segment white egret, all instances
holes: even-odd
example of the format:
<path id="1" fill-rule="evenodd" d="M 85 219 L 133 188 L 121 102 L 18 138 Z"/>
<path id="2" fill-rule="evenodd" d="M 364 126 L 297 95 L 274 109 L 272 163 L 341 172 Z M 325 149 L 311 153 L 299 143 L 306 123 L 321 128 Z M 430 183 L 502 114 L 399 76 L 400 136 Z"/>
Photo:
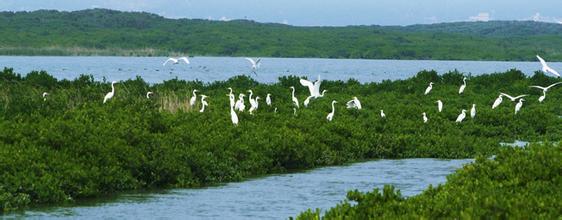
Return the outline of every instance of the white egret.
<path id="1" fill-rule="evenodd" d="M 197 97 L 196 92 L 198 92 L 197 88 L 196 90 L 195 88 L 192 92 L 193 96 L 191 97 L 190 102 L 189 101 L 191 107 L 194 107 L 196 103 Z"/>
<path id="2" fill-rule="evenodd" d="M 208 97 L 205 95 L 200 95 L 201 97 L 201 106 L 202 104 L 200 111 L 198 112 L 203 112 L 205 111 L 205 107 L 209 105 L 208 104 L 206 100 L 204 99 Z"/>
<path id="3" fill-rule="evenodd" d="M 243 112 L 245 110 L 245 106 L 244 101 L 245 94 L 239 94 L 239 99 L 240 100 L 236 101 L 235 106 L 235 110 L 240 111 L 238 112 Z"/>
<path id="4" fill-rule="evenodd" d="M 164 67 L 168 62 L 171 62 L 173 64 L 179 64 L 181 60 L 182 62 L 183 60 L 186 64 L 190 64 L 190 63 L 187 57 L 181 57 L 177 58 L 170 58 L 166 60 L 163 64 Z"/>
<path id="5" fill-rule="evenodd" d="M 463 78 L 463 85 L 460 86 L 459 91 L 458 93 L 461 94 L 463 93 L 465 88 L 466 88 L 466 79 L 468 78 L 464 77 Z"/>
<path id="6" fill-rule="evenodd" d="M 422 116 L 423 122 L 426 123 L 428 122 L 428 119 L 425 111 L 424 113 L 423 111 Z"/>
<path id="7" fill-rule="evenodd" d="M 294 105 L 298 108 L 300 108 L 299 105 L 298 99 L 295 96 L 295 90 L 294 86 L 291 86 L 290 89 L 292 89 L 292 101 Z"/>
<path id="8" fill-rule="evenodd" d="M 104 105 L 109 99 L 113 98 L 113 97 L 115 93 L 115 89 L 114 84 L 118 83 L 116 82 L 118 81 L 112 81 L 111 85 L 112 89 L 110 93 L 109 91 L 105 96 L 103 101 Z"/>
<path id="9" fill-rule="evenodd" d="M 442 112 L 443 106 L 443 102 L 441 100 L 437 100 L 436 103 L 437 103 L 438 111 L 438 112 Z"/>
<path id="10" fill-rule="evenodd" d="M 429 93 L 432 89 L 432 87 L 434 83 L 432 82 L 430 82 L 428 87 L 426 89 L 424 93 L 424 95 L 430 94 Z"/>
<path id="11" fill-rule="evenodd" d="M 275 113 L 277 113 L 277 107 L 275 107 L 274 112 Z"/>
<path id="12" fill-rule="evenodd" d="M 386 116 L 383 110 L 381 108 L 380 112 L 380 116 L 381 118 L 385 118 Z"/>
<path id="13" fill-rule="evenodd" d="M 502 96 L 504 95 L 500 94 L 499 96 L 494 102 L 492 106 L 492 109 L 494 109 L 499 106 L 502 102 L 503 100 Z"/>
<path id="14" fill-rule="evenodd" d="M 537 58 L 540 62 L 542 66 L 542 71 L 546 73 L 550 73 L 557 76 L 558 77 L 560 77 L 560 74 L 555 70 L 548 66 L 545 60 L 538 55 L 536 55 Z"/>
<path id="15" fill-rule="evenodd" d="M 261 58 L 259 58 L 256 60 L 254 60 L 250 58 L 244 58 L 247 60 L 251 63 L 252 66 L 251 66 L 253 73 L 257 75 L 256 70 L 257 72 L 257 70 L 260 66 Z"/>
<path id="16" fill-rule="evenodd" d="M 520 99 L 519 100 L 515 107 L 515 114 L 517 114 L 520 110 L 523 104 L 523 101 L 526 101 L 522 98 Z"/>
<path id="17" fill-rule="evenodd" d="M 230 105 L 234 107 L 235 105 L 235 100 L 232 88 L 228 87 L 230 88 L 226 88 L 229 89 L 229 93 L 226 95 L 229 96 Z M 231 95 L 233 98 L 230 98 Z"/>
<path id="18" fill-rule="evenodd" d="M 149 99 L 150 99 L 150 95 L 151 95 L 154 93 L 150 91 L 146 93 L 146 98 Z"/>
<path id="19" fill-rule="evenodd" d="M 297 108 L 294 108 L 293 106 L 293 112 L 294 114 L 292 115 L 296 116 L 297 114 Z"/>
<path id="20" fill-rule="evenodd" d="M 456 123 L 461 123 L 463 121 L 466 116 L 466 110 L 464 109 L 463 108 L 460 114 L 459 114 L 456 120 Z"/>
<path id="21" fill-rule="evenodd" d="M 332 111 L 328 114 L 326 118 L 327 118 L 328 121 L 332 121 L 333 117 L 335 113 L 335 106 L 334 106 L 337 101 L 335 100 L 333 100 L 331 104 L 332 106 Z"/>
<path id="22" fill-rule="evenodd" d="M 248 101 L 249 99 L 250 106 L 252 106 L 252 102 L 254 101 L 252 97 L 253 95 L 253 91 L 251 90 L 246 91 L 249 92 Z"/>
<path id="23" fill-rule="evenodd" d="M 253 111 L 257 110 L 259 106 L 259 102 L 257 101 L 261 98 L 258 96 L 256 96 L 256 98 L 250 101 L 251 108 L 250 106 L 249 113 L 252 114 L 253 114 Z"/>
<path id="24" fill-rule="evenodd" d="M 50 94 L 46 92 L 44 92 L 42 93 L 43 101 L 46 101 L 46 97 Z"/>
<path id="25" fill-rule="evenodd" d="M 234 102 L 235 98 L 234 94 L 228 94 L 230 101 L 230 110 L 231 120 L 234 125 L 237 126 L 239 121 L 238 117 L 234 109 Z"/>
<path id="26" fill-rule="evenodd" d="M 539 102 L 545 101 L 544 100 L 546 97 L 546 92 L 551 88 L 559 84 L 562 84 L 562 82 L 558 82 L 553 84 L 552 84 L 546 87 L 538 86 L 531 86 L 529 87 L 541 89 L 543 91 L 543 95 L 538 98 Z"/>
<path id="27" fill-rule="evenodd" d="M 269 92 L 266 97 L 266 104 L 269 106 L 273 105 L 272 104 L 271 95 Z"/>
<path id="28" fill-rule="evenodd" d="M 508 98 L 513 102 L 514 102 L 518 99 L 522 98 L 529 95 L 526 94 L 524 95 L 520 95 L 515 97 L 509 95 L 505 93 L 502 93 L 500 94 Z"/>
<path id="29" fill-rule="evenodd" d="M 307 107 L 309 103 L 312 99 L 316 99 L 317 98 L 322 97 L 326 94 L 324 93 L 328 90 L 323 90 L 323 91 L 320 95 L 315 97 L 316 96 L 312 96 L 312 95 L 307 97 L 304 101 L 303 103 L 304 107 Z"/>
<path id="30" fill-rule="evenodd" d="M 353 99 L 347 102 L 346 105 L 348 109 L 354 108 L 359 110 L 363 109 L 362 108 L 361 104 L 357 97 L 353 97 Z"/>
<path id="31" fill-rule="evenodd" d="M 229 90 L 229 95 L 235 95 L 233 93 L 233 89 L 230 87 L 226 88 Z"/>
<path id="32" fill-rule="evenodd" d="M 320 88 L 321 82 L 320 75 L 318 75 L 318 79 L 314 83 L 310 81 L 304 79 L 300 79 L 300 83 L 303 87 L 304 86 L 308 87 L 310 94 L 311 97 L 312 95 L 312 98 L 316 98 L 324 96 L 320 94 Z"/>
<path id="33" fill-rule="evenodd" d="M 475 118 L 476 114 L 476 104 L 473 104 L 471 110 L 470 109 L 470 114 L 471 118 Z"/>

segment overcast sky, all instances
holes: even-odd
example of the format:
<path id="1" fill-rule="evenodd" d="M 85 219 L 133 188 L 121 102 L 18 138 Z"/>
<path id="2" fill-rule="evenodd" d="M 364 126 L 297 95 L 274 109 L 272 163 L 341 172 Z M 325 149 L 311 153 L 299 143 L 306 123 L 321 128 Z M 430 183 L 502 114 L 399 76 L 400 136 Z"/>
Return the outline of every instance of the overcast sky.
<path id="1" fill-rule="evenodd" d="M 253 0 L 111 0 L 0 0 L 0 11 L 28 11 L 42 9 L 53 9 L 69 11 L 92 8 L 107 8 L 128 11 L 147 11 L 171 18 L 199 18 L 221 20 L 225 20 L 245 18 L 262 22 L 272 22 L 303 26 L 317 25 L 328 26 L 355 25 L 404 25 L 426 23 L 479 20 L 532 20 L 562 23 L 562 0 L 417 0 Z"/>

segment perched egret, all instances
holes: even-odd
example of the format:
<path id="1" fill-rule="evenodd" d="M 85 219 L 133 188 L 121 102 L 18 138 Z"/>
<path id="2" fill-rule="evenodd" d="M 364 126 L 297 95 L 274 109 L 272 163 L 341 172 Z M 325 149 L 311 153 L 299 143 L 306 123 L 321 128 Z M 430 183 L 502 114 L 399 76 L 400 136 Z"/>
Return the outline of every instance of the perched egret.
<path id="1" fill-rule="evenodd" d="M 275 107 L 274 112 L 275 113 L 277 113 L 277 107 Z"/>
<path id="2" fill-rule="evenodd" d="M 208 97 L 205 95 L 200 95 L 201 97 L 201 106 L 202 104 L 200 111 L 198 112 L 203 112 L 205 111 L 205 107 L 209 105 L 208 104 L 206 100 L 204 99 Z"/>
<path id="3" fill-rule="evenodd" d="M 234 125 L 237 126 L 239 121 L 238 118 L 238 117 L 234 109 L 234 102 L 235 98 L 234 94 L 228 94 L 230 101 L 230 110 L 231 120 Z"/>
<path id="4" fill-rule="evenodd" d="M 502 96 L 504 95 L 500 94 L 496 100 L 494 102 L 492 106 L 492 109 L 494 109 L 499 106 L 502 102 L 503 100 Z"/>
<path id="5" fill-rule="evenodd" d="M 268 93 L 266 97 L 266 103 L 269 107 L 270 106 L 272 105 L 271 94 Z"/>
<path id="6" fill-rule="evenodd" d="M 428 119 L 425 111 L 424 113 L 423 111 L 422 115 L 423 123 L 427 123 L 428 121 Z"/>
<path id="7" fill-rule="evenodd" d="M 46 98 L 49 94 L 50 93 L 44 92 L 43 91 L 42 96 L 44 101 L 46 101 Z"/>
<path id="8" fill-rule="evenodd" d="M 109 91 L 105 96 L 103 101 L 104 105 L 109 99 L 113 98 L 113 97 L 115 93 L 115 89 L 114 84 L 118 83 L 116 82 L 118 81 L 112 81 L 111 85 L 112 89 L 110 93 Z"/>
<path id="9" fill-rule="evenodd" d="M 328 121 L 332 121 L 335 111 L 335 106 L 334 106 L 337 101 L 335 100 L 333 100 L 331 104 L 332 106 L 332 111 L 328 114 L 326 118 L 327 118 Z"/>
<path id="10" fill-rule="evenodd" d="M 299 108 L 299 104 L 298 100 L 295 96 L 295 90 L 294 86 L 291 86 L 290 89 L 292 89 L 292 101 L 294 105 L 298 108 Z"/>
<path id="11" fill-rule="evenodd" d="M 461 94 L 463 93 L 465 88 L 466 88 L 466 79 L 468 78 L 464 77 L 463 78 L 463 85 L 460 86 L 459 91 L 458 93 Z"/>
<path id="12" fill-rule="evenodd" d="M 233 89 L 230 87 L 226 88 L 229 90 L 229 95 L 235 95 L 233 93 Z"/>
<path id="13" fill-rule="evenodd" d="M 520 110 L 523 104 L 523 101 L 526 101 L 522 98 L 520 99 L 519 100 L 515 107 L 515 114 L 517 114 Z"/>
<path id="14" fill-rule="evenodd" d="M 438 112 L 442 112 L 443 106 L 443 102 L 441 100 L 437 100 L 436 102 L 437 104 Z"/>
<path id="15" fill-rule="evenodd" d="M 381 108 L 380 112 L 380 116 L 381 118 L 385 118 L 386 116 L 383 110 Z"/>
<path id="16" fill-rule="evenodd" d="M 505 93 L 502 93 L 500 94 L 508 98 L 513 102 L 514 102 L 518 99 L 522 98 L 529 95 L 524 94 L 526 95 L 521 95 L 514 97 L 509 95 Z"/>
<path id="17" fill-rule="evenodd" d="M 347 102 L 346 105 L 348 109 L 352 109 L 353 108 L 360 110 L 362 109 L 361 103 L 360 102 L 357 97 L 353 97 L 353 99 Z"/>
<path id="18" fill-rule="evenodd" d="M 245 106 L 244 101 L 245 94 L 239 94 L 239 100 L 235 102 L 235 107 L 234 109 L 240 112 L 243 112 L 245 110 Z"/>
<path id="19" fill-rule="evenodd" d="M 146 98 L 149 99 L 150 99 L 150 95 L 151 95 L 154 93 L 150 91 L 146 93 Z"/>
<path id="20" fill-rule="evenodd" d="M 257 110 L 259 106 L 259 102 L 257 101 L 261 98 L 258 96 L 256 96 L 256 98 L 250 101 L 250 106 L 251 104 L 249 111 L 250 114 L 253 114 L 253 111 Z"/>
<path id="21" fill-rule="evenodd" d="M 320 88 L 321 82 L 320 75 L 318 75 L 318 79 L 314 83 L 310 81 L 304 79 L 300 79 L 300 83 L 303 87 L 304 86 L 308 87 L 310 94 L 311 97 L 314 98 L 322 97 L 323 95 L 320 94 Z"/>
<path id="22" fill-rule="evenodd" d="M 294 108 L 293 106 L 293 112 L 294 114 L 292 115 L 297 116 L 297 108 Z"/>
<path id="23" fill-rule="evenodd" d="M 555 70 L 548 66 L 544 59 L 542 58 L 538 55 L 536 55 L 537 58 L 540 62 L 542 66 L 542 71 L 546 73 L 550 73 L 558 77 L 560 77 L 560 74 Z"/>
<path id="24" fill-rule="evenodd" d="M 562 82 L 558 82 L 553 84 L 552 84 L 546 87 L 538 86 L 531 86 L 529 87 L 541 89 L 543 91 L 543 95 L 538 98 L 539 102 L 545 101 L 544 100 L 546 97 L 546 92 L 551 88 L 559 84 L 562 84 Z"/>
<path id="25" fill-rule="evenodd" d="M 424 93 L 424 95 L 430 94 L 429 93 L 432 89 L 432 87 L 434 83 L 432 82 L 430 82 L 428 87 L 426 89 Z"/>
<path id="26" fill-rule="evenodd" d="M 189 101 L 191 107 L 194 107 L 196 103 L 197 97 L 196 92 L 198 92 L 197 88 L 196 90 L 195 88 L 192 92 L 193 96 L 191 97 L 190 102 Z"/>
<path id="27" fill-rule="evenodd" d="M 233 106 L 234 109 L 235 104 L 235 100 L 232 88 L 229 87 L 228 89 L 231 91 L 226 95 L 229 97 L 230 105 Z M 231 95 L 233 98 L 230 98 Z"/>
<path id="28" fill-rule="evenodd" d="M 190 63 L 187 57 L 181 57 L 177 58 L 170 58 L 166 60 L 163 64 L 164 67 L 168 62 L 171 62 L 173 64 L 179 64 L 181 60 L 182 62 L 183 60 L 186 64 L 190 64 Z"/>
<path id="29" fill-rule="evenodd" d="M 458 116 L 456 120 L 457 123 L 461 123 L 464 119 L 466 116 L 466 111 L 464 108 Z"/>
<path id="30" fill-rule="evenodd" d="M 249 99 L 250 106 L 251 106 L 253 101 L 254 101 L 252 97 L 253 95 L 253 91 L 251 90 L 246 91 L 249 92 L 248 101 Z"/>
<path id="31" fill-rule="evenodd" d="M 257 72 L 257 70 L 260 66 L 261 57 L 256 60 L 249 58 L 244 58 L 247 60 L 251 63 L 252 72 L 257 75 L 256 70 Z"/>
<path id="32" fill-rule="evenodd" d="M 476 104 L 473 104 L 471 110 L 470 109 L 470 114 L 471 118 L 475 118 L 476 114 Z"/>

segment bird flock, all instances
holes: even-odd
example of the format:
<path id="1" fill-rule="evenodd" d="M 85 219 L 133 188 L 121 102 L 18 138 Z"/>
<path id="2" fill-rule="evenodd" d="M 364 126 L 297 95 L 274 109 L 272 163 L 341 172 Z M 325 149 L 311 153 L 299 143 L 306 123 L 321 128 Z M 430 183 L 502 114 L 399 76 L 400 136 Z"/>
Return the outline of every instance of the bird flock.
<path id="1" fill-rule="evenodd" d="M 232 88 L 227 88 L 230 92 L 225 95 L 229 97 L 231 122 L 235 125 L 238 125 L 239 119 L 237 114 L 244 112 L 246 108 L 245 101 L 246 94 L 240 93 L 237 100 Z M 326 90 L 320 90 L 322 81 L 319 75 L 316 81 L 313 82 L 305 79 L 299 79 L 300 85 L 308 88 L 310 95 L 302 102 L 305 108 L 309 106 L 311 101 L 325 97 Z M 516 102 L 514 110 L 514 114 L 520 112 L 523 105 L 524 99 L 528 94 L 513 96 L 506 93 L 500 92 L 498 97 L 496 98 L 491 107 L 493 109 L 497 108 L 503 101 L 503 97 L 508 98 L 511 102 Z M 259 109 L 260 96 L 254 96 L 253 90 L 248 90 L 248 102 L 250 106 L 248 111 L 251 116 Z M 562 82 L 558 82 L 547 86 L 542 86 L 534 85 L 529 87 L 542 90 L 542 94 L 537 100 L 542 103 L 545 100 L 547 92 L 555 86 L 562 84 Z M 296 88 L 290 85 L 291 95 L 291 102 L 293 106 L 293 115 L 297 116 L 297 111 L 300 107 L 299 101 L 295 94 Z M 346 109 L 362 110 L 362 106 L 358 97 L 354 96 L 352 99 L 346 102 Z M 552 74 L 560 78 L 560 73 L 548 66 L 544 59 L 537 55 L 536 57 L 541 62 L 543 72 Z M 175 58 L 171 57 L 163 63 L 164 66 L 170 63 L 176 65 L 182 61 L 186 64 L 190 64 L 188 57 L 179 57 Z M 261 63 L 261 59 L 244 58 L 250 62 L 251 71 L 257 75 L 257 71 Z M 103 105 L 113 98 L 115 94 L 115 85 L 118 81 L 111 81 L 111 91 L 104 96 Z M 209 105 L 206 99 L 209 97 L 201 93 L 200 97 L 201 107 L 199 112 L 203 113 Z M 195 88 L 192 92 L 192 96 L 189 101 L 190 108 L 195 108 L 199 91 Z M 338 102 L 332 99 L 331 106 L 331 110 L 326 117 L 326 121 L 332 121 L 335 115 L 335 106 Z M 454 122 L 461 123 L 466 118 L 467 110 L 463 108 Z M 468 78 L 464 77 L 458 91 L 459 95 L 463 94 L 467 86 L 467 82 Z M 267 106 L 273 107 L 273 96 L 268 92 L 265 99 Z M 423 95 L 429 96 L 435 83 L 430 81 L 429 84 L 425 90 Z M 438 113 L 442 113 L 444 105 L 443 100 L 436 100 Z M 470 118 L 476 118 L 476 104 L 472 104 L 470 111 Z M 429 123 L 429 118 L 427 112 L 422 112 L 422 119 L 423 123 Z M 146 93 L 146 98 L 149 100 L 154 93 L 150 91 Z M 42 97 L 45 102 L 49 93 L 43 91 Z M 387 116 L 381 108 L 380 113 L 380 117 L 384 119 Z M 277 114 L 277 106 L 273 112 Z"/>

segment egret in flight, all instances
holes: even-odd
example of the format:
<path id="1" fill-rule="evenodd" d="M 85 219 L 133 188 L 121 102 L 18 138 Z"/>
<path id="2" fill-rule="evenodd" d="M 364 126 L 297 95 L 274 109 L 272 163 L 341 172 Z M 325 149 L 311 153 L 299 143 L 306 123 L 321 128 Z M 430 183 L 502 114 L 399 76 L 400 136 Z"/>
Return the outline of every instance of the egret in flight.
<path id="1" fill-rule="evenodd" d="M 385 118 L 386 116 L 383 110 L 381 108 L 380 112 L 380 116 L 381 118 Z"/>
<path id="2" fill-rule="evenodd" d="M 522 98 L 518 100 L 520 101 L 516 104 L 515 109 L 515 114 L 517 114 L 520 110 L 523 104 L 523 101 L 526 101 Z"/>
<path id="3" fill-rule="evenodd" d="M 423 111 L 422 116 L 423 122 L 426 123 L 428 122 L 428 119 L 425 111 L 424 113 Z"/>
<path id="4" fill-rule="evenodd" d="M 244 58 L 247 60 L 251 63 L 252 72 L 257 75 L 256 70 L 257 72 L 257 70 L 260 66 L 261 58 L 259 58 L 256 60 L 249 58 Z"/>
<path id="5" fill-rule="evenodd" d="M 500 94 L 508 98 L 513 102 L 518 101 L 516 100 L 524 97 L 529 95 L 524 94 L 526 95 L 521 95 L 514 97 L 509 95 L 505 93 L 502 93 Z"/>
<path id="6" fill-rule="evenodd" d="M 541 89 L 543 91 L 543 95 L 539 97 L 538 101 L 540 102 L 544 101 L 544 100 L 546 97 L 546 92 L 551 88 L 559 84 L 562 84 L 562 82 L 559 82 L 552 84 L 546 87 L 536 86 L 531 86 L 529 87 Z"/>
<path id="7" fill-rule="evenodd" d="M 42 97 L 43 97 L 43 101 L 46 101 L 46 98 L 49 94 L 47 92 L 43 92 Z"/>
<path id="8" fill-rule="evenodd" d="M 429 94 L 432 89 L 432 87 L 434 83 L 432 82 L 430 82 L 428 87 L 426 89 L 424 93 L 424 95 L 425 95 Z"/>
<path id="9" fill-rule="evenodd" d="M 235 102 L 235 107 L 234 109 L 240 112 L 243 112 L 245 110 L 245 106 L 244 101 L 245 94 L 241 94 L 243 93 L 239 94 L 239 100 Z"/>
<path id="10" fill-rule="evenodd" d="M 502 96 L 504 95 L 500 94 L 499 96 L 494 102 L 492 106 L 492 109 L 494 109 L 499 106 L 502 102 L 503 100 Z"/>
<path id="11" fill-rule="evenodd" d="M 150 95 L 151 95 L 154 93 L 150 91 L 146 93 L 146 98 L 149 99 L 150 99 Z"/>
<path id="12" fill-rule="evenodd" d="M 272 104 L 271 95 L 269 92 L 266 97 L 266 104 L 269 106 L 273 105 Z"/>
<path id="13" fill-rule="evenodd" d="M 238 117 L 234 109 L 234 102 L 235 98 L 234 94 L 228 94 L 230 101 L 230 110 L 231 120 L 234 125 L 237 126 L 239 121 L 238 118 Z"/>
<path id="14" fill-rule="evenodd" d="M 115 93 L 115 89 L 114 84 L 118 83 L 116 82 L 118 81 L 112 81 L 111 85 L 112 89 L 110 93 L 109 91 L 105 96 L 103 101 L 104 105 L 109 99 L 113 98 L 113 97 Z"/>
<path id="15" fill-rule="evenodd" d="M 555 70 L 548 66 L 545 60 L 538 55 L 536 55 L 537 58 L 540 62 L 542 66 L 542 71 L 546 73 L 550 73 L 558 77 L 560 77 L 560 74 Z"/>
<path id="16" fill-rule="evenodd" d="M 443 102 L 441 100 L 437 100 L 436 102 L 437 104 L 438 112 L 442 112 L 443 106 Z"/>
<path id="17" fill-rule="evenodd" d="M 308 87 L 310 94 L 311 97 L 314 98 L 322 97 L 324 95 L 320 94 L 320 88 L 321 82 L 320 75 L 318 75 L 318 79 L 314 83 L 310 81 L 304 79 L 300 79 L 300 84 L 303 86 Z"/>
<path id="18" fill-rule="evenodd" d="M 471 109 L 470 114 L 471 118 L 475 118 L 476 114 L 476 104 L 473 104 Z"/>
<path id="19" fill-rule="evenodd" d="M 326 94 L 324 93 L 328 90 L 323 90 L 323 91 L 320 96 L 315 97 L 311 95 L 312 96 L 309 96 L 304 100 L 303 104 L 306 108 L 307 107 L 309 103 L 312 100 L 310 99 L 320 98 L 318 97 L 322 97 Z"/>
<path id="20" fill-rule="evenodd" d="M 173 64 L 179 64 L 181 60 L 182 62 L 183 60 L 186 64 L 190 64 L 190 63 L 187 57 L 181 57 L 177 58 L 168 58 L 163 64 L 164 67 L 168 62 L 171 62 Z"/>
<path id="21" fill-rule="evenodd" d="M 328 114 L 326 118 L 327 118 L 328 121 L 332 121 L 335 111 L 335 106 L 334 106 L 337 101 L 335 100 L 333 100 L 331 104 L 332 108 L 332 111 Z"/>
<path id="22" fill-rule="evenodd" d="M 460 114 L 459 114 L 456 120 L 456 123 L 461 123 L 463 121 L 466 116 L 466 110 L 464 109 L 463 108 Z"/>
<path id="23" fill-rule="evenodd" d="M 468 78 L 464 77 L 463 78 L 463 85 L 460 86 L 459 91 L 458 93 L 461 94 L 463 93 L 465 88 L 466 88 L 466 79 Z"/>
<path id="24" fill-rule="evenodd" d="M 203 112 L 205 111 L 205 107 L 209 105 L 208 104 L 206 100 L 204 99 L 208 97 L 205 95 L 200 95 L 201 97 L 201 106 L 202 104 L 200 111 L 198 112 Z"/>
<path id="25" fill-rule="evenodd" d="M 362 109 L 361 103 L 360 102 L 357 97 L 353 97 L 353 99 L 347 102 L 346 105 L 348 109 L 352 109 L 353 108 L 360 110 Z"/>
<path id="26" fill-rule="evenodd" d="M 196 103 L 197 97 L 196 92 L 198 92 L 197 88 L 196 90 L 195 88 L 192 92 L 193 96 L 191 97 L 190 102 L 189 101 L 191 107 L 194 107 Z"/>
<path id="27" fill-rule="evenodd" d="M 291 86 L 290 89 L 292 89 L 292 101 L 294 105 L 298 108 L 299 108 L 299 104 L 298 100 L 295 96 L 295 90 L 294 86 Z"/>

